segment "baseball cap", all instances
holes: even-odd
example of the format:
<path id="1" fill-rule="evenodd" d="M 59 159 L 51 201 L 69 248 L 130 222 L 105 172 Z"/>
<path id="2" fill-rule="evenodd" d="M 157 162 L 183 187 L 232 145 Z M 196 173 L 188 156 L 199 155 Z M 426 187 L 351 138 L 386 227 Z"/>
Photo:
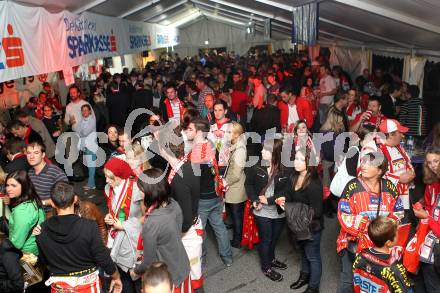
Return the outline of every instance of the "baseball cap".
<path id="1" fill-rule="evenodd" d="M 408 132 L 409 128 L 402 126 L 397 120 L 393 119 L 383 119 L 380 124 L 379 129 L 381 132 L 385 133 L 389 133 L 397 131 L 404 133 Z"/>

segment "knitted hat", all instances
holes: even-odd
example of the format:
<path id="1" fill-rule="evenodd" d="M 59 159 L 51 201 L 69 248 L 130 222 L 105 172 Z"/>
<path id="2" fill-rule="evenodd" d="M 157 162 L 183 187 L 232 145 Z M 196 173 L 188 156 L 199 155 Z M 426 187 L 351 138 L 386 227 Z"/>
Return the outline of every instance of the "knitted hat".
<path id="1" fill-rule="evenodd" d="M 104 166 L 104 169 L 106 169 L 110 171 L 115 175 L 113 176 L 119 177 L 123 179 L 127 179 L 132 176 L 134 175 L 134 174 L 131 168 L 127 162 L 121 159 L 116 157 L 112 157 Z"/>

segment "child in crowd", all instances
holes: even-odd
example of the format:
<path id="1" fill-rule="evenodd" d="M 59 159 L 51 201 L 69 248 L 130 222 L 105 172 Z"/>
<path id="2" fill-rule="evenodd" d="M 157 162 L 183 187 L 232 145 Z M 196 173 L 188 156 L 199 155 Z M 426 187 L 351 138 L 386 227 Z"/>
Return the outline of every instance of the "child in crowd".
<path id="1" fill-rule="evenodd" d="M 168 270 L 168 268 L 166 264 L 162 262 L 154 262 L 146 271 L 143 276 L 143 283 L 142 285 L 143 293 L 173 293 L 174 289 L 173 283 L 171 275 Z"/>
<path id="2" fill-rule="evenodd" d="M 399 292 L 404 293 L 413 292 L 411 282 L 407 275 L 406 269 L 401 263 L 393 262 L 390 253 L 391 248 L 394 246 L 397 236 L 397 223 L 392 219 L 379 216 L 370 223 L 368 227 L 368 236 L 375 246 L 364 250 L 358 254 L 353 266 L 354 276 L 353 281 L 355 293 L 372 292 L 395 293 Z"/>

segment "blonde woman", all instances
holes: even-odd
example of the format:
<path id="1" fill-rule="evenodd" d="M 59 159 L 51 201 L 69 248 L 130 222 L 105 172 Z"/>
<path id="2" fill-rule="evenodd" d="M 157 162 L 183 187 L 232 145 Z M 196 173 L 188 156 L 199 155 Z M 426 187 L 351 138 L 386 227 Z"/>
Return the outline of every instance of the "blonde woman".
<path id="1" fill-rule="evenodd" d="M 141 145 L 138 141 L 135 141 L 132 145 L 130 149 L 126 151 L 126 160 L 132 169 L 135 175 L 137 176 L 144 171 L 151 168 L 151 166 L 148 161 L 145 151 Z"/>
<path id="2" fill-rule="evenodd" d="M 244 167 L 245 165 L 247 155 L 246 150 L 246 141 L 243 134 L 244 132 L 242 125 L 237 122 L 232 122 L 230 128 L 230 142 L 231 144 L 229 161 L 227 165 L 225 173 L 223 177 L 228 188 L 225 195 L 226 209 L 232 220 L 233 228 L 233 238 L 231 241 L 231 246 L 235 248 L 240 248 L 240 246 L 242 235 L 242 230 L 245 202 L 247 198 L 244 185 L 245 181 Z"/>

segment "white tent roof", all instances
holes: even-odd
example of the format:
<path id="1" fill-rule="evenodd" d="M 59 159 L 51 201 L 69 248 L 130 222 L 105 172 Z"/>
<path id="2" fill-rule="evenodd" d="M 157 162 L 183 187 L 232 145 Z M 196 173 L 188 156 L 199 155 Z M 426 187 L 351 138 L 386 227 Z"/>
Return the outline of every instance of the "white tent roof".
<path id="1" fill-rule="evenodd" d="M 271 18 L 273 23 L 273 30 L 278 37 L 290 38 L 292 12 L 295 6 L 312 2 L 319 1 L 319 38 L 322 43 L 332 43 L 348 45 L 366 46 L 376 48 L 394 48 L 403 52 L 410 52 L 433 56 L 440 56 L 440 24 L 438 17 L 440 10 L 440 1 L 435 0 L 287 0 L 124 0 L 22 0 L 18 2 L 47 7 L 48 11 L 65 9 L 75 12 L 89 11 L 100 14 L 124 18 L 137 21 L 142 21 L 184 27 L 206 17 L 244 26 L 251 20 L 256 22 L 257 28 L 262 29 L 264 19 Z"/>

